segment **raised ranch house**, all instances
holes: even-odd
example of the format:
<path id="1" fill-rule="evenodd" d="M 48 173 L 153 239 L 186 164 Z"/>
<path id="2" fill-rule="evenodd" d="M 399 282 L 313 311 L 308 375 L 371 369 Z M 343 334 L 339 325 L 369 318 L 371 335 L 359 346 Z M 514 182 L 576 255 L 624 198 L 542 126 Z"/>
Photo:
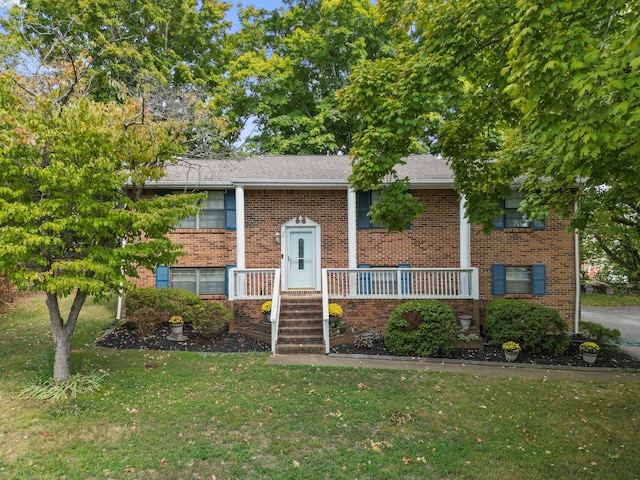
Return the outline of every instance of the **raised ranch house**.
<path id="1" fill-rule="evenodd" d="M 496 219 L 494 233 L 485 236 L 478 225 L 470 225 L 465 217 L 465 203 L 453 189 L 453 176 L 444 158 L 419 154 L 406 159 L 406 165 L 398 166 L 398 175 L 411 179 L 411 192 L 425 204 L 425 212 L 401 233 L 389 233 L 380 225 L 373 224 L 366 213 L 376 198 L 375 192 L 353 191 L 347 180 L 352 170 L 349 156 L 258 156 L 246 159 L 206 160 L 185 160 L 167 168 L 165 178 L 148 186 L 151 194 L 191 191 L 208 191 L 206 204 L 196 217 L 184 220 L 171 236 L 189 253 L 173 266 L 158 265 L 156 272 L 141 272 L 140 287 L 184 288 L 205 298 L 228 303 L 235 316 L 230 330 L 261 336 L 270 341 L 274 352 L 301 351 L 329 352 L 332 343 L 339 341 L 330 335 L 328 303 L 340 303 L 348 330 L 384 332 L 390 312 L 399 302 L 420 298 L 440 299 L 450 306 L 456 316 L 472 315 L 475 329 L 484 321 L 487 302 L 497 298 L 518 298 L 556 308 L 572 330 L 578 327 L 578 238 L 567 230 L 568 222 L 553 216 L 531 222 L 517 211 L 519 200 L 516 192 L 504 201 L 505 214 Z M 265 300 L 272 300 L 272 310 L 266 322 L 260 307 Z"/>

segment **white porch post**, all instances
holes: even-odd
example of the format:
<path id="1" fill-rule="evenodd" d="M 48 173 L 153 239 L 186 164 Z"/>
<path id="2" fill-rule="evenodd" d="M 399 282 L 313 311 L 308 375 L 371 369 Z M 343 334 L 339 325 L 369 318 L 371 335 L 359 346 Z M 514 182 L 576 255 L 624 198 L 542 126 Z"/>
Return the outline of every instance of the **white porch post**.
<path id="1" fill-rule="evenodd" d="M 460 268 L 466 269 L 471 267 L 471 247 L 470 243 L 471 237 L 471 230 L 470 225 L 466 216 L 466 196 L 461 194 L 460 199 Z"/>
<path id="2" fill-rule="evenodd" d="M 347 227 L 348 243 L 348 269 L 357 269 L 357 222 L 356 199 L 356 193 L 353 188 L 349 187 L 348 192 L 348 200 L 347 204 L 348 210 L 348 223 Z M 349 280 L 351 295 L 356 293 L 357 278 L 355 273 L 351 273 Z"/>
<path id="3" fill-rule="evenodd" d="M 236 194 L 236 263 L 238 269 L 246 269 L 245 260 L 245 213 L 244 192 L 244 188 L 241 186 L 236 186 L 235 190 Z"/>
<path id="4" fill-rule="evenodd" d="M 349 187 L 348 194 L 348 226 L 347 230 L 348 240 L 348 268 L 353 269 L 357 268 L 357 241 L 356 243 L 357 229 L 356 204 L 356 191 Z"/>
<path id="5" fill-rule="evenodd" d="M 470 241 L 470 225 L 466 216 L 466 196 L 461 194 L 459 207 L 460 211 L 459 215 L 460 243 L 459 251 L 460 259 L 460 269 L 467 269 L 471 268 Z M 468 295 L 475 292 L 476 286 L 474 283 L 474 276 L 464 273 L 463 274 L 469 281 L 463 283 L 463 293 Z"/>

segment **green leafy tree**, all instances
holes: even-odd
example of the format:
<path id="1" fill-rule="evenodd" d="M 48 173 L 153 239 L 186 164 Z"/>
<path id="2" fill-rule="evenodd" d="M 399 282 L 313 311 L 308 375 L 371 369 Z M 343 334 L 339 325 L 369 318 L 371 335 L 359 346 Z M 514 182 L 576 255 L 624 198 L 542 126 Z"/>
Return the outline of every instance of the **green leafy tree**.
<path id="1" fill-rule="evenodd" d="M 336 91 L 347 83 L 347 78 L 357 63 L 364 59 L 381 56 L 387 40 L 384 26 L 380 24 L 376 10 L 369 0 L 285 0 L 283 8 L 271 11 L 249 7 L 240 12 L 241 29 L 228 38 L 228 52 L 233 59 L 230 63 L 228 75 L 215 96 L 216 107 L 234 127 L 235 138 L 239 140 L 250 129 L 245 147 L 250 152 L 289 154 L 321 154 L 345 152 L 350 148 L 355 119 L 341 114 L 337 107 Z"/>
<path id="2" fill-rule="evenodd" d="M 69 95 L 64 72 L 50 70 L 36 78 L 21 78 L 8 71 L 0 76 L 0 117 L 4 120 L 0 135 L 0 270 L 18 289 L 45 292 L 54 344 L 54 380 L 67 380 L 70 375 L 71 341 L 81 308 L 88 296 L 102 297 L 128 288 L 140 268 L 153 269 L 157 264 L 174 262 L 180 247 L 173 244 L 165 237 L 179 219 L 195 213 L 196 195 L 175 195 L 148 198 L 142 195 L 145 181 L 161 178 L 164 166 L 180 149 L 180 124 L 173 122 L 158 122 L 144 116 L 140 105 L 132 102 L 123 104 L 94 102 L 82 95 L 80 85 L 74 84 L 75 93 Z M 75 298 L 66 318 L 60 310 L 59 299 L 71 295 Z"/>
<path id="3" fill-rule="evenodd" d="M 65 74 L 76 83 L 82 81 L 89 96 L 98 101 L 120 101 L 127 96 L 135 96 L 155 118 L 179 120 L 189 123 L 189 129 L 184 131 L 187 146 L 186 155 L 212 157 L 232 154 L 233 146 L 227 139 L 227 125 L 215 116 L 208 104 L 210 93 L 219 83 L 227 63 L 223 40 L 230 23 L 224 19 L 230 4 L 213 0 L 195 2 L 190 0 L 132 1 L 99 0 L 90 2 L 75 0 L 48 1 L 29 0 L 11 8 L 9 17 L 0 19 L 3 33 L 0 37 L 0 43 L 8 46 L 0 50 L 0 59 L 7 68 L 17 68 L 21 73 L 37 75 L 42 66 L 63 62 L 72 68 Z"/>
<path id="4" fill-rule="evenodd" d="M 546 0 L 542 2 L 516 1 L 425 2 L 390 0 L 381 5 L 383 17 L 392 23 L 394 57 L 361 64 L 352 76 L 352 82 L 341 94 L 345 111 L 360 115 L 362 122 L 351 151 L 354 158 L 353 184 L 360 189 L 379 188 L 404 155 L 423 150 L 448 156 L 459 191 L 467 197 L 469 218 L 491 230 L 494 217 L 500 212 L 499 199 L 505 197 L 515 182 L 526 195 L 523 210 L 537 218 L 551 209 L 570 216 L 573 202 L 580 199 L 583 187 L 618 186 L 636 199 L 640 190 L 637 132 L 640 119 L 640 51 L 638 2 Z M 574 227 L 585 228 L 596 220 L 596 215 L 579 209 L 573 216 Z M 397 207 L 402 218 L 390 227 L 398 229 L 411 219 L 415 209 Z"/>
<path id="5" fill-rule="evenodd" d="M 4 53 L 6 57 L 18 63 L 25 51 L 19 45 L 27 43 L 36 59 L 45 62 L 62 59 L 70 61 L 82 56 L 89 60 L 85 71 L 91 71 L 93 84 L 90 92 L 94 99 L 112 100 L 120 94 L 119 84 L 134 90 L 141 85 L 153 83 L 186 89 L 203 88 L 210 91 L 217 85 L 226 65 L 226 56 L 223 43 L 225 32 L 231 25 L 224 17 L 231 4 L 215 0 L 91 0 L 26 0 L 12 8 L 10 17 L 3 20 L 3 28 L 7 32 L 2 41 L 19 46 Z"/>
<path id="6" fill-rule="evenodd" d="M 69 379 L 71 342 L 81 308 L 89 295 L 100 297 L 128 289 L 140 269 L 174 262 L 181 249 L 165 236 L 179 220 L 195 213 L 199 195 L 150 197 L 143 195 L 146 182 L 162 178 L 165 165 L 179 154 L 208 154 L 220 144 L 217 119 L 209 114 L 200 90 L 214 88 L 219 67 L 220 36 L 226 25 L 221 20 L 228 5 L 214 1 L 195 2 L 184 0 L 153 2 L 104 1 L 86 2 L 70 0 L 57 2 L 27 1 L 12 8 L 8 17 L 2 19 L 0 58 L 6 69 L 0 78 L 0 248 L 0 269 L 18 289 L 46 292 L 54 346 L 54 380 Z M 73 305 L 66 316 L 60 310 L 59 299 L 73 294 Z"/>
<path id="7" fill-rule="evenodd" d="M 640 199 L 633 197 L 631 192 L 616 186 L 585 189 L 579 214 L 590 216 L 591 220 L 585 222 L 587 226 L 583 232 L 583 238 L 581 251 L 583 259 L 582 264 L 600 265 L 601 269 L 597 279 L 611 285 L 621 288 L 640 285 Z"/>

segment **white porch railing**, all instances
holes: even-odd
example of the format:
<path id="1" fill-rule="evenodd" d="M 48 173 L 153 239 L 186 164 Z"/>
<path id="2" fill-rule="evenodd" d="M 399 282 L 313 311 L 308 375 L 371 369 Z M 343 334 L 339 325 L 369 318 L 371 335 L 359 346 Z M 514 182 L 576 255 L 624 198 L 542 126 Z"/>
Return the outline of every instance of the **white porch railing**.
<path id="1" fill-rule="evenodd" d="M 271 351 L 275 354 L 279 324 L 280 300 L 280 269 L 242 269 L 232 268 L 229 273 L 229 300 L 257 300 L 262 299 L 266 300 L 271 299 L 272 303 L 272 308 L 270 313 L 271 333 Z"/>
<path id="2" fill-rule="evenodd" d="M 329 318 L 328 309 L 329 299 L 396 299 L 400 300 L 424 298 L 439 299 L 479 299 L 479 277 L 477 268 L 461 269 L 384 268 L 361 268 L 357 269 L 322 269 L 322 287 L 323 333 L 327 354 L 329 350 Z M 229 287 L 229 300 L 252 300 L 257 299 L 272 300 L 272 308 L 270 316 L 271 328 L 271 350 L 275 354 L 279 324 L 280 302 L 280 269 L 239 269 L 235 268 L 230 270 Z"/>
<path id="3" fill-rule="evenodd" d="M 323 269 L 323 283 L 326 277 L 326 293 L 329 298 L 396 299 L 414 299 L 421 298 L 444 299 L 479 299 L 478 272 L 477 268 L 461 269 L 446 269 L 438 268 L 434 269 L 412 268 L 360 268 L 358 269 Z"/>
<path id="4" fill-rule="evenodd" d="M 229 300 L 271 299 L 274 291 L 274 286 L 275 280 L 280 278 L 280 269 L 244 269 L 232 268 L 229 273 Z"/>

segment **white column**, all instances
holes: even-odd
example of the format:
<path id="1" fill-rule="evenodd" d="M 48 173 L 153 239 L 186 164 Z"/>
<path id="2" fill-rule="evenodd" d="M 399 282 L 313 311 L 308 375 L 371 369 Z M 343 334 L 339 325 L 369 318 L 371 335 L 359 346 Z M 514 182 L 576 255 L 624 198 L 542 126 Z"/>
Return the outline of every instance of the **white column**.
<path id="1" fill-rule="evenodd" d="M 357 268 L 357 243 L 356 239 L 357 233 L 357 224 L 356 201 L 356 191 L 349 187 L 348 194 L 348 201 L 347 205 L 348 209 L 348 226 L 347 230 L 348 240 L 348 268 L 353 269 Z"/>
<path id="2" fill-rule="evenodd" d="M 470 225 L 466 216 L 466 196 L 462 195 L 460 197 L 460 268 L 471 268 L 471 247 L 470 243 L 471 239 L 471 230 Z"/>
<path id="3" fill-rule="evenodd" d="M 236 263 L 238 269 L 246 269 L 245 260 L 245 215 L 244 192 L 244 188 L 241 186 L 236 186 L 235 190 L 236 194 Z"/>

